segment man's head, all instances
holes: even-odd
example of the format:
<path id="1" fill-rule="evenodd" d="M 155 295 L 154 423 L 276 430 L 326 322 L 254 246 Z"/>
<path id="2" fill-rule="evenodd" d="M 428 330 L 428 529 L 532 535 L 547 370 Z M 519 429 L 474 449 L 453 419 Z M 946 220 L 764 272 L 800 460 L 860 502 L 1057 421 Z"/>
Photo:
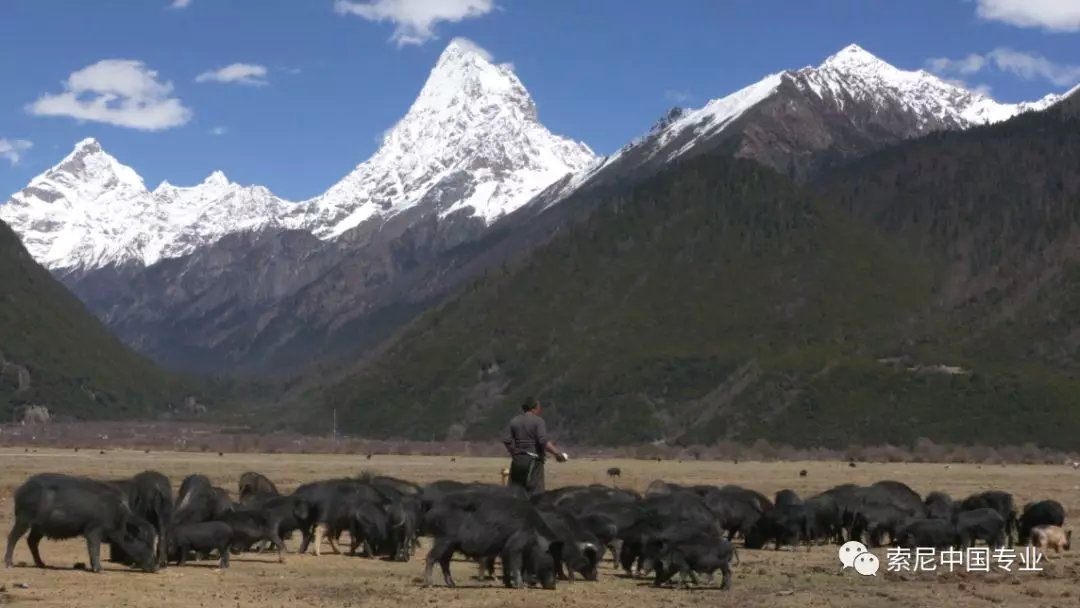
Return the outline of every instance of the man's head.
<path id="1" fill-rule="evenodd" d="M 521 407 L 523 412 L 527 413 L 531 412 L 539 414 L 541 410 L 540 401 L 532 396 L 524 401 Z"/>

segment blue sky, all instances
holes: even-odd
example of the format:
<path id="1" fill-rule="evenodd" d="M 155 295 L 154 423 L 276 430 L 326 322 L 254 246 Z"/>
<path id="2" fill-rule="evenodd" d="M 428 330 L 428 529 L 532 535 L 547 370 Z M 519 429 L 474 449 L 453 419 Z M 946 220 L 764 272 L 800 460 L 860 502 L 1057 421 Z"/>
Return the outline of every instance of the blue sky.
<path id="1" fill-rule="evenodd" d="M 510 62 L 537 102 L 541 120 L 554 132 L 587 142 L 597 153 L 609 153 L 644 131 L 672 105 L 700 106 L 778 70 L 816 64 L 852 41 L 901 68 L 933 67 L 975 86 L 987 87 L 999 101 L 1035 99 L 1080 81 L 1080 0 L 906 0 L 900 2 L 797 0 L 299 0 L 1 0 L 0 15 L 0 191 L 7 195 L 62 158 L 78 139 L 96 136 L 109 152 L 138 171 L 151 189 L 163 179 L 182 185 L 197 183 L 217 168 L 239 183 L 262 183 L 282 197 L 298 200 L 319 194 L 375 151 L 379 136 L 405 113 L 445 44 L 455 36 L 466 37 L 488 50 L 498 62 Z M 127 110 L 100 110 L 89 103 L 103 91 L 127 102 Z"/>

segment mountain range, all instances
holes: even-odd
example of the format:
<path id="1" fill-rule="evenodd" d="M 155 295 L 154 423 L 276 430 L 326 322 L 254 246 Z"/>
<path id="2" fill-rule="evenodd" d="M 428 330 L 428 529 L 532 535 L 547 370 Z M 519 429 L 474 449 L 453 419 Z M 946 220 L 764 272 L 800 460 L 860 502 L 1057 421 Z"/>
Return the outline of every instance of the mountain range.
<path id="1" fill-rule="evenodd" d="M 803 178 L 818 171 L 898 141 L 941 130 L 958 129 L 999 122 L 1023 112 L 1044 109 L 1061 100 L 1061 95 L 1049 94 L 1037 101 L 1012 104 L 997 102 L 987 96 L 953 84 L 924 71 L 904 71 L 889 64 L 853 43 L 826 59 L 821 65 L 772 74 L 733 94 L 711 101 L 700 109 L 674 108 L 647 133 L 569 182 L 571 192 L 582 183 L 613 181 L 628 173 L 661 167 L 673 160 L 722 148 L 738 157 L 752 159 L 792 177 Z"/>
<path id="2" fill-rule="evenodd" d="M 219 170 L 197 186 L 146 188 L 140 176 L 88 139 L 0 207 L 0 219 L 12 225 L 33 257 L 52 271 L 122 340 L 166 367 L 204 374 L 297 377 L 279 401 L 302 426 L 311 404 L 344 404 L 360 430 L 432 438 L 488 434 L 492 408 L 527 391 L 549 394 L 588 413 L 553 410 L 556 429 L 596 423 L 605 442 L 644 440 L 643 428 L 659 428 L 663 439 L 765 436 L 780 420 L 768 416 L 724 422 L 726 413 L 770 406 L 778 417 L 807 387 L 806 369 L 840 369 L 886 390 L 900 390 L 863 368 L 869 350 L 887 360 L 931 362 L 958 355 L 951 348 L 893 356 L 873 345 L 932 340 L 931 326 L 955 328 L 974 321 L 958 311 L 985 305 L 989 285 L 1029 293 L 1038 286 L 988 274 L 998 263 L 1030 268 L 1032 250 L 1006 247 L 986 236 L 1022 220 L 1005 215 L 968 232 L 947 202 L 928 209 L 929 193 L 900 204 L 889 196 L 912 196 L 881 159 L 926 145 L 930 167 L 951 166 L 941 149 L 969 151 L 944 134 L 1000 133 L 1068 112 L 1076 95 L 1050 95 L 1031 103 L 1005 104 L 922 71 L 903 71 L 851 44 L 815 67 L 782 71 L 696 109 L 674 108 L 642 135 L 607 157 L 544 129 L 530 95 L 508 65 L 495 65 L 465 41 L 450 42 L 408 112 L 384 137 L 377 153 L 319 196 L 300 202 L 283 201 L 264 187 L 233 184 Z M 918 166 L 911 176 L 922 188 L 952 183 L 962 199 L 968 182 Z M 793 349 L 781 366 L 775 343 L 792 334 L 808 344 L 840 343 L 842 348 Z M 651 314 L 658 320 L 635 341 L 617 327 L 640 327 Z M 431 415 L 435 403 L 469 415 L 458 421 Z M 729 311 L 730 321 L 710 322 L 709 310 Z M 952 234 L 925 233 L 924 218 L 935 217 L 934 229 Z M 650 385 L 677 392 L 657 397 Z"/>
<path id="3" fill-rule="evenodd" d="M 332 409 L 350 432 L 415 438 L 484 440 L 496 436 L 516 403 L 540 394 L 549 428 L 565 442 L 606 444 L 660 442 L 686 446 L 723 440 L 776 442 L 796 446 L 911 445 L 919 439 L 994 446 L 1033 443 L 1070 450 L 1080 429 L 1080 139 L 1080 95 L 1073 95 L 1056 106 L 993 125 L 930 135 L 883 149 L 801 185 L 755 162 L 718 152 L 679 160 L 628 189 L 576 195 L 562 204 L 587 203 L 594 211 L 516 262 L 491 270 L 411 325 L 374 357 L 339 375 L 324 375 L 293 396 L 293 402 L 310 404 L 293 423 L 321 432 Z"/>
<path id="4" fill-rule="evenodd" d="M 447 216 L 459 212 L 489 224 L 530 202 L 542 190 L 561 180 L 555 190 L 562 198 L 583 185 L 618 179 L 621 174 L 659 166 L 683 156 L 709 151 L 727 143 L 736 153 L 798 177 L 832 161 L 850 158 L 903 138 L 1001 121 L 1023 111 L 1043 109 L 1061 98 L 1054 94 L 1032 103 L 1003 104 L 925 73 L 899 70 L 853 44 L 816 66 L 778 73 L 693 111 L 675 108 L 647 133 L 609 157 L 598 159 L 587 146 L 552 134 L 539 122 L 535 103 L 508 65 L 493 65 L 466 42 L 452 41 L 443 52 L 409 111 L 385 136 L 377 152 L 321 195 L 298 203 L 282 200 L 263 186 L 238 186 L 217 170 L 196 186 L 178 187 L 166 182 L 149 191 L 136 171 L 109 155 L 95 139 L 82 140 L 63 161 L 35 178 L 0 209 L 0 217 L 20 234 L 36 259 L 54 271 L 82 273 L 107 266 L 151 265 L 161 260 L 182 257 L 229 234 L 266 229 L 300 229 L 329 241 L 365 224 L 381 225 L 402 214 Z"/>
<path id="5" fill-rule="evenodd" d="M 318 197 L 297 203 L 282 200 L 263 187 L 232 184 L 221 171 L 215 171 L 200 184 L 183 188 L 164 182 L 151 191 L 136 172 L 107 153 L 95 139 L 84 139 L 57 165 L 32 180 L 28 186 L 11 197 L 0 215 L 22 235 L 35 258 L 55 271 L 83 272 L 107 266 L 151 265 L 161 260 L 180 257 L 231 234 L 268 228 L 304 230 L 327 240 L 365 224 L 380 224 L 416 208 L 443 216 L 459 212 L 488 221 L 514 210 L 554 180 L 586 167 L 595 158 L 588 146 L 553 135 L 538 122 L 536 107 L 525 88 L 508 67 L 493 65 L 464 43 L 453 42 L 446 48 L 406 116 L 387 132 L 376 154 Z"/>
<path id="6" fill-rule="evenodd" d="M 852 44 L 816 66 L 778 73 L 695 110 L 674 109 L 644 135 L 608 157 L 598 158 L 584 145 L 552 134 L 541 125 L 533 99 L 508 66 L 493 64 L 464 41 L 448 44 L 408 112 L 386 135 L 375 155 L 321 195 L 298 204 L 281 200 L 264 187 L 234 185 L 219 171 L 192 188 L 163 183 L 150 192 L 136 172 L 113 158 L 94 139 L 80 142 L 69 156 L 0 206 L 0 218 L 12 225 L 36 259 L 65 281 L 123 340 L 168 367 L 202 373 L 273 374 L 291 371 L 311 360 L 342 361 L 368 348 L 484 270 L 545 240 L 570 216 L 589 212 L 567 204 L 538 222 L 535 215 L 580 191 L 635 182 L 676 159 L 718 150 L 753 159 L 799 180 L 895 142 L 943 129 L 966 128 L 1049 106 L 1059 98 L 1051 95 L 1031 104 L 1002 104 L 924 73 L 899 70 Z"/>

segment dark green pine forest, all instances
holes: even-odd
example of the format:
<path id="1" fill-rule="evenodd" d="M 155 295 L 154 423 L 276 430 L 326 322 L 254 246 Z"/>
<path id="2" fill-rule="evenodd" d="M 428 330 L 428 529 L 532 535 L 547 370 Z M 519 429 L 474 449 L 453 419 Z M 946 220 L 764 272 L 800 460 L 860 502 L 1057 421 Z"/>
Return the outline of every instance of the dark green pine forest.
<path id="1" fill-rule="evenodd" d="M 936 135 L 894 146 L 801 185 L 751 162 L 713 154 L 682 162 L 639 184 L 603 196 L 594 213 L 527 257 L 491 271 L 450 300 L 414 321 L 386 350 L 345 374 L 317 380 L 301 399 L 311 408 L 336 409 L 347 433 L 427 439 L 492 437 L 527 395 L 544 399 L 547 424 L 561 437 L 578 443 L 615 444 L 661 440 L 683 444 L 762 439 L 801 446 L 843 447 L 852 444 L 910 443 L 919 437 L 956 443 L 998 445 L 1034 442 L 1053 447 L 1074 448 L 1080 435 L 1080 129 L 1075 98 L 1049 111 L 1021 116 L 1004 124 Z"/>
<path id="2" fill-rule="evenodd" d="M 32 259 L 14 232 L 0 221 L 0 421 L 10 421 L 24 405 L 45 405 L 55 417 L 73 419 L 148 418 L 180 406 L 188 396 L 205 401 L 204 383 L 165 372 L 149 360 L 137 354 L 111 335 L 105 326 L 89 312 L 77 298 Z"/>

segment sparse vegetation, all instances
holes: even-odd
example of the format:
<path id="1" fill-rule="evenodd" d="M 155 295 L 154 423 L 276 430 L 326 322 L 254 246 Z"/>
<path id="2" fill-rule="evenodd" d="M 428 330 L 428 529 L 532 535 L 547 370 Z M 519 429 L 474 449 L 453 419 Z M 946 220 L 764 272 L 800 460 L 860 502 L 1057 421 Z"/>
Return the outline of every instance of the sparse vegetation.
<path id="1" fill-rule="evenodd" d="M 208 424 L 161 422 L 82 422 L 41 425 L 0 425 L 0 446 L 26 446 L 71 449 L 110 449 L 141 450 L 145 453 L 162 450 L 193 453 L 258 454 L 304 453 L 353 455 L 360 457 L 379 455 L 412 456 L 505 457 L 505 449 L 498 441 L 438 441 L 380 440 L 349 436 L 333 437 L 304 435 L 294 432 L 261 433 L 252 429 L 224 428 Z M 1031 443 L 996 448 L 981 446 L 936 443 L 926 438 L 919 438 L 910 444 L 890 445 L 850 446 L 842 449 L 800 448 L 759 440 L 749 443 L 731 441 L 683 446 L 658 444 L 610 446 L 573 445 L 576 458 L 651 461 L 753 462 L 840 461 L 890 463 L 1051 464 L 1062 464 L 1080 460 L 1080 452 L 1056 450 Z"/>

